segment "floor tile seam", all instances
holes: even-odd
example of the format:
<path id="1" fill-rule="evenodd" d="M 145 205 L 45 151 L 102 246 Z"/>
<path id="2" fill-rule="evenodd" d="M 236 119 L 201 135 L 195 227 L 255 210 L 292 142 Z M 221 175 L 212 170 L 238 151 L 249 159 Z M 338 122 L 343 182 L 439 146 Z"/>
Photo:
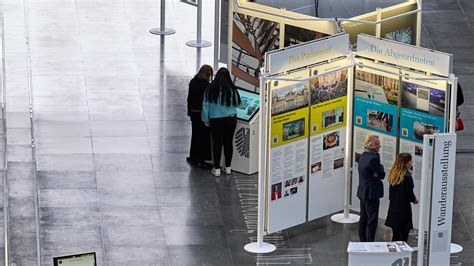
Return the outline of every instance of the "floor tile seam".
<path id="1" fill-rule="evenodd" d="M 102 250 L 103 258 L 104 265 L 107 265 L 107 259 L 105 247 L 104 227 L 101 204 L 98 188 L 97 176 L 96 169 L 96 165 L 94 150 L 94 143 L 92 139 L 92 129 L 90 123 L 91 119 L 88 94 L 87 87 L 86 72 L 84 64 L 84 53 L 83 44 L 81 40 L 82 33 L 79 21 L 78 14 L 78 4 L 77 0 L 74 0 L 74 6 L 75 24 L 76 24 L 80 50 L 81 54 L 82 77 L 83 81 L 85 94 L 87 100 L 86 102 L 89 125 L 90 142 L 92 155 L 92 163 L 94 171 L 93 173 L 95 181 L 95 191 L 98 211 L 99 217 L 100 239 L 100 245 Z"/>
<path id="2" fill-rule="evenodd" d="M 157 174 L 155 170 L 155 165 L 152 154 L 150 151 L 149 156 L 151 163 L 151 168 L 153 172 L 153 180 L 155 188 L 156 202 L 159 215 L 160 219 L 160 223 L 162 226 L 162 232 L 163 236 L 165 236 L 165 232 L 164 230 L 165 224 L 163 221 L 162 213 L 160 203 L 159 196 L 160 198 L 158 187 L 159 189 L 156 179 Z M 171 265 L 170 254 L 167 242 L 166 243 L 166 238 L 164 238 L 165 247 L 166 251 L 166 256 L 168 265 Z M 147 132 L 147 142 L 149 147 L 151 147 L 148 130 Z M 140 87 L 139 85 L 139 89 L 140 91 Z"/>
<path id="3" fill-rule="evenodd" d="M 457 203 L 456 205 L 456 200 L 454 200 L 454 205 L 457 209 L 458 211 L 462 221 L 468 233 L 469 237 L 471 241 L 474 241 L 474 238 L 471 230 L 472 230 L 467 222 L 461 209 Z"/>
<path id="4" fill-rule="evenodd" d="M 429 33 L 424 24 L 422 24 L 423 31 L 425 32 L 428 37 L 428 38 L 433 46 L 433 50 L 434 48 L 436 51 L 436 46 L 434 42 Z"/>
<path id="5" fill-rule="evenodd" d="M 36 172 L 36 147 L 34 139 L 33 99 L 32 86 L 32 76 L 30 47 L 29 36 L 29 24 L 28 17 L 27 0 L 23 0 L 22 3 L 23 5 L 24 23 L 23 27 L 24 31 L 24 36 L 26 43 L 26 54 L 27 88 L 29 99 L 29 111 L 30 115 L 29 119 L 30 129 L 30 136 L 32 144 L 32 149 L 31 153 L 32 159 L 32 163 L 34 167 L 33 175 L 34 185 L 34 202 L 36 237 L 36 262 L 39 266 L 42 260 L 41 249 L 41 244 L 40 237 L 41 237 L 39 217 L 39 189 L 37 177 Z"/>

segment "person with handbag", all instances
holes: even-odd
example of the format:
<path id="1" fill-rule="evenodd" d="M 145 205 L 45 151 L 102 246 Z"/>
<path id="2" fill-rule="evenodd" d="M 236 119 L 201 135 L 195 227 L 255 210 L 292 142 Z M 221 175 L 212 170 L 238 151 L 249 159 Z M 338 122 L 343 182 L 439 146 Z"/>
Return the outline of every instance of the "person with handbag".
<path id="1" fill-rule="evenodd" d="M 389 192 L 389 200 L 390 200 L 387 218 L 385 224 L 388 227 L 392 228 L 392 241 L 407 241 L 410 230 L 413 229 L 411 203 L 417 204 L 418 200 L 413 191 L 414 187 L 414 183 L 411 172 L 413 163 L 411 154 L 407 153 L 400 153 L 397 157 L 391 170 L 388 176 L 388 181 L 390 185 Z"/>
<path id="2" fill-rule="evenodd" d="M 233 150 L 233 142 L 234 134 L 237 122 L 237 107 L 242 102 L 238 91 L 231 79 L 229 71 L 225 68 L 220 68 L 217 72 L 214 79 L 207 88 L 205 93 L 202 110 L 202 120 L 206 125 L 210 126 L 211 131 L 214 166 L 211 173 L 215 176 L 220 176 L 222 146 L 224 149 L 225 164 L 223 169 L 226 174 L 231 174 L 231 165 Z"/>
<path id="3" fill-rule="evenodd" d="M 191 139 L 190 154 L 186 161 L 196 164 L 198 166 L 202 166 L 205 161 L 211 161 L 211 140 L 210 129 L 203 123 L 201 118 L 202 106 L 205 91 L 211 80 L 213 75 L 213 70 L 211 66 L 207 65 L 203 65 L 198 72 L 190 82 L 187 100 L 187 114 L 190 118 L 192 127 L 192 134 Z"/>

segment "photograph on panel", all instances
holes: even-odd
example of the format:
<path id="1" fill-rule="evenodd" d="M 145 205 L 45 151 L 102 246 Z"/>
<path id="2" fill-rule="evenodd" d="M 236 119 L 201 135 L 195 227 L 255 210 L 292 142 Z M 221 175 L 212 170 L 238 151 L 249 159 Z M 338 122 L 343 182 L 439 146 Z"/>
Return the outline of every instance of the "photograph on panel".
<path id="1" fill-rule="evenodd" d="M 322 162 L 320 161 L 317 162 L 312 164 L 311 167 L 311 174 L 313 174 L 322 170 L 321 169 Z"/>
<path id="2" fill-rule="evenodd" d="M 286 24 L 285 27 L 285 32 L 284 46 L 286 47 L 306 42 L 322 38 L 329 36 L 327 34 L 307 29 L 301 28 L 299 27 Z"/>
<path id="3" fill-rule="evenodd" d="M 400 82 L 398 78 L 396 79 L 381 75 L 364 71 L 359 69 L 356 71 L 355 90 L 354 88 L 355 96 L 361 97 L 387 104 L 397 105 L 399 96 Z"/>
<path id="4" fill-rule="evenodd" d="M 274 201 L 280 199 L 282 196 L 282 182 L 274 184 L 271 187 L 271 201 Z"/>
<path id="5" fill-rule="evenodd" d="M 272 116 L 293 111 L 298 109 L 303 108 L 308 106 L 308 86 L 304 83 L 300 83 L 295 85 L 281 88 L 277 88 L 272 90 L 272 107 L 271 105 L 272 113 L 271 111 Z"/>
<path id="6" fill-rule="evenodd" d="M 334 109 L 323 112 L 322 113 L 322 117 L 323 129 L 329 128 L 335 126 L 342 124 L 344 121 L 344 107 L 339 107 Z"/>
<path id="7" fill-rule="evenodd" d="M 391 114 L 379 111 L 368 109 L 367 112 L 367 126 L 370 128 L 377 129 L 382 131 L 391 132 L 393 127 L 393 115 Z"/>
<path id="8" fill-rule="evenodd" d="M 428 87 L 421 85 L 408 82 L 402 82 L 402 107 L 431 114 L 432 115 L 440 116 L 444 116 L 445 104 L 445 91 L 440 90 Z"/>
<path id="9" fill-rule="evenodd" d="M 311 104 L 317 104 L 323 102 L 341 97 L 347 95 L 347 69 L 339 71 L 333 73 L 316 77 L 310 80 L 311 96 Z"/>
<path id="10" fill-rule="evenodd" d="M 296 120 L 286 123 L 283 124 L 283 134 L 282 138 L 284 142 L 285 141 L 303 136 L 304 136 L 305 132 L 305 120 L 306 119 L 303 118 Z"/>
<path id="11" fill-rule="evenodd" d="M 412 40 L 413 40 L 412 36 L 413 32 L 412 27 L 405 27 L 400 29 L 386 33 L 384 36 L 385 39 L 391 40 L 407 44 L 412 44 Z"/>
<path id="12" fill-rule="evenodd" d="M 413 133 L 415 138 L 419 140 L 423 140 L 423 136 L 426 134 L 429 135 L 440 132 L 440 128 L 437 126 L 422 122 L 418 121 L 415 121 L 413 124 Z"/>
<path id="13" fill-rule="evenodd" d="M 340 133 L 341 132 L 337 131 L 329 134 L 323 135 L 323 150 L 327 150 L 339 146 L 340 137 Z"/>
<path id="14" fill-rule="evenodd" d="M 272 50 L 279 49 L 279 31 L 280 33 L 279 23 L 238 13 L 234 13 L 233 20 L 232 51 L 232 60 L 231 73 L 233 73 L 235 85 L 254 91 L 259 87 L 259 79 L 260 69 L 263 65 L 264 57 L 265 53 Z"/>

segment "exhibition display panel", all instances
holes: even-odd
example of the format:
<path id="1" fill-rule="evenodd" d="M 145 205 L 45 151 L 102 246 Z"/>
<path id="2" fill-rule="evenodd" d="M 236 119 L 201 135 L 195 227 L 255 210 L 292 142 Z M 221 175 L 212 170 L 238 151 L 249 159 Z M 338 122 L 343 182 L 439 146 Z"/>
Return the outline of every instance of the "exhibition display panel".
<path id="1" fill-rule="evenodd" d="M 419 45 L 421 32 L 421 0 L 413 1 L 408 1 L 376 10 L 365 14 L 350 18 L 320 18 L 269 6 L 245 0 L 233 0 L 230 5 L 227 24 L 232 26 L 227 33 L 226 53 L 227 57 L 226 63 L 229 65 L 235 84 L 248 90 L 259 91 L 259 84 L 260 68 L 264 66 L 265 60 L 265 53 L 298 44 L 340 34 L 341 32 L 348 33 L 352 44 L 357 44 L 357 35 L 363 33 L 408 44 Z"/>
<path id="2" fill-rule="evenodd" d="M 266 149 L 268 153 L 268 174 L 265 174 L 267 191 L 267 217 L 266 232 L 271 233 L 342 210 L 344 206 L 343 197 L 328 203 L 329 191 L 340 195 L 344 194 L 345 167 L 347 163 L 345 153 L 347 143 L 346 138 L 348 72 L 353 62 L 347 58 L 349 51 L 348 35 L 339 35 L 284 49 L 274 53 L 267 54 L 266 70 L 270 73 L 276 73 L 269 78 L 266 107 L 269 111 L 267 119 L 269 123 Z M 320 55 L 312 57 L 306 55 Z M 286 214 L 283 218 L 282 213 Z"/>
<path id="3" fill-rule="evenodd" d="M 311 102 L 310 121 L 309 169 L 308 202 L 308 220 L 316 219 L 335 212 L 341 211 L 344 207 L 344 197 L 335 197 L 328 201 L 328 191 L 340 195 L 344 195 L 346 169 L 349 162 L 346 153 L 347 140 L 348 92 L 348 88 L 352 80 L 349 79 L 352 61 L 345 58 L 328 63 L 325 63 L 319 66 L 310 68 L 311 73 L 329 73 L 314 77 L 309 80 L 311 92 L 310 98 Z"/>
<path id="4" fill-rule="evenodd" d="M 234 171 L 250 175 L 258 172 L 258 126 L 259 116 L 258 112 L 260 107 L 260 103 L 259 94 L 239 88 L 238 89 L 242 102 L 237 109 L 237 123 L 234 135 L 233 148 L 233 158 L 232 167 Z"/>
<path id="5" fill-rule="evenodd" d="M 398 152 L 410 152 L 414 158 L 414 176 L 416 193 L 425 205 L 433 199 L 421 190 L 423 182 L 431 183 L 429 175 L 422 179 L 422 172 L 432 165 L 424 159 L 418 158 L 424 154 L 420 139 L 427 135 L 454 131 L 456 94 L 451 88 L 457 86 L 457 79 L 452 73 L 452 55 L 421 48 L 389 40 L 383 40 L 365 35 L 358 35 L 357 52 L 349 51 L 349 34 L 342 34 L 266 53 L 260 84 L 264 91 L 260 94 L 261 112 L 260 129 L 258 243 L 263 243 L 263 236 L 315 219 L 344 210 L 344 217 L 349 216 L 349 210 L 358 210 L 355 190 L 358 184 L 357 167 L 358 158 L 364 150 L 364 141 L 367 134 L 379 135 L 382 143 L 381 160 L 388 174 Z M 385 180 L 385 197 L 381 200 L 380 217 L 385 219 L 388 208 L 388 184 Z M 430 216 L 416 206 L 413 210 L 414 225 Z"/>
<path id="6" fill-rule="evenodd" d="M 271 116 L 269 166 L 268 183 L 270 187 L 270 193 L 268 207 L 268 232 L 275 232 L 306 221 L 307 168 L 309 103 L 309 87 L 307 82 L 298 83 L 285 81 L 280 81 L 275 84 L 270 85 L 271 90 L 270 95 L 271 98 L 269 112 Z M 307 76 L 307 71 L 303 71 L 306 73 L 296 73 L 301 78 Z M 282 219 L 281 214 L 284 213 L 289 219 Z"/>
<path id="7" fill-rule="evenodd" d="M 392 71 L 399 72 L 396 68 L 373 62 L 369 60 L 359 59 L 355 71 L 353 117 L 354 132 L 353 137 L 353 152 L 352 193 L 352 207 L 355 211 L 359 209 L 359 201 L 357 197 L 357 190 L 359 178 L 357 169 L 359 156 L 364 152 L 364 141 L 366 136 L 370 134 L 375 134 L 379 136 L 381 142 L 380 159 L 386 173 L 389 173 L 396 156 L 398 119 L 398 113 L 399 91 L 400 85 L 399 76 L 394 74 L 389 74 L 382 71 Z M 388 211 L 388 197 L 381 198 L 379 217 L 385 218 Z M 388 195 L 389 186 L 387 182 L 384 182 L 384 195 Z"/>

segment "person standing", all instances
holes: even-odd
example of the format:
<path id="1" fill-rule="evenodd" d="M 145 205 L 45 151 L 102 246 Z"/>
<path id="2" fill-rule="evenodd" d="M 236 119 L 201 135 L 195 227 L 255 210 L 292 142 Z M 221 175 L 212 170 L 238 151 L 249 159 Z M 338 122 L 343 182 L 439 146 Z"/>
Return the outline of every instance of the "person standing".
<path id="1" fill-rule="evenodd" d="M 202 166 L 205 161 L 209 161 L 212 159 L 211 154 L 211 140 L 210 129 L 203 122 L 201 118 L 202 106 L 205 91 L 211 80 L 212 79 L 213 71 L 212 67 L 208 65 L 203 65 L 198 72 L 190 82 L 187 100 L 187 113 L 190 118 L 192 126 L 192 131 L 190 153 L 189 157 L 187 157 L 187 161 L 194 163 L 198 166 Z"/>
<path id="2" fill-rule="evenodd" d="M 393 233 L 392 237 L 392 241 L 407 241 L 410 230 L 413 229 L 411 203 L 417 204 L 418 201 L 413 191 L 414 187 L 414 184 L 411 172 L 413 163 L 411 154 L 407 153 L 400 153 L 397 157 L 392 168 L 388 176 L 388 181 L 390 185 L 389 192 L 389 200 L 390 200 L 387 218 L 385 224 L 387 226 L 391 228 Z"/>
<path id="3" fill-rule="evenodd" d="M 210 126 L 213 145 L 213 154 L 214 166 L 211 173 L 216 176 L 220 176 L 222 145 L 224 148 L 225 165 L 223 169 L 226 174 L 231 174 L 231 165 L 233 150 L 233 139 L 237 121 L 237 106 L 241 104 L 241 99 L 239 93 L 236 88 L 231 79 L 229 71 L 225 68 L 220 68 L 216 73 L 215 78 L 207 88 L 205 93 L 202 110 L 202 120 L 205 124 Z"/>
<path id="4" fill-rule="evenodd" d="M 376 230 L 378 222 L 378 217 L 380 201 L 379 199 L 383 197 L 384 188 L 381 180 L 385 178 L 385 173 L 383 165 L 381 164 L 379 152 L 381 147 L 379 137 L 376 135 L 367 135 L 365 139 L 365 150 L 361 155 L 358 162 L 359 184 L 357 191 L 357 196 L 360 200 L 360 217 L 358 231 L 359 237 L 361 242 L 373 242 L 375 238 Z"/>

